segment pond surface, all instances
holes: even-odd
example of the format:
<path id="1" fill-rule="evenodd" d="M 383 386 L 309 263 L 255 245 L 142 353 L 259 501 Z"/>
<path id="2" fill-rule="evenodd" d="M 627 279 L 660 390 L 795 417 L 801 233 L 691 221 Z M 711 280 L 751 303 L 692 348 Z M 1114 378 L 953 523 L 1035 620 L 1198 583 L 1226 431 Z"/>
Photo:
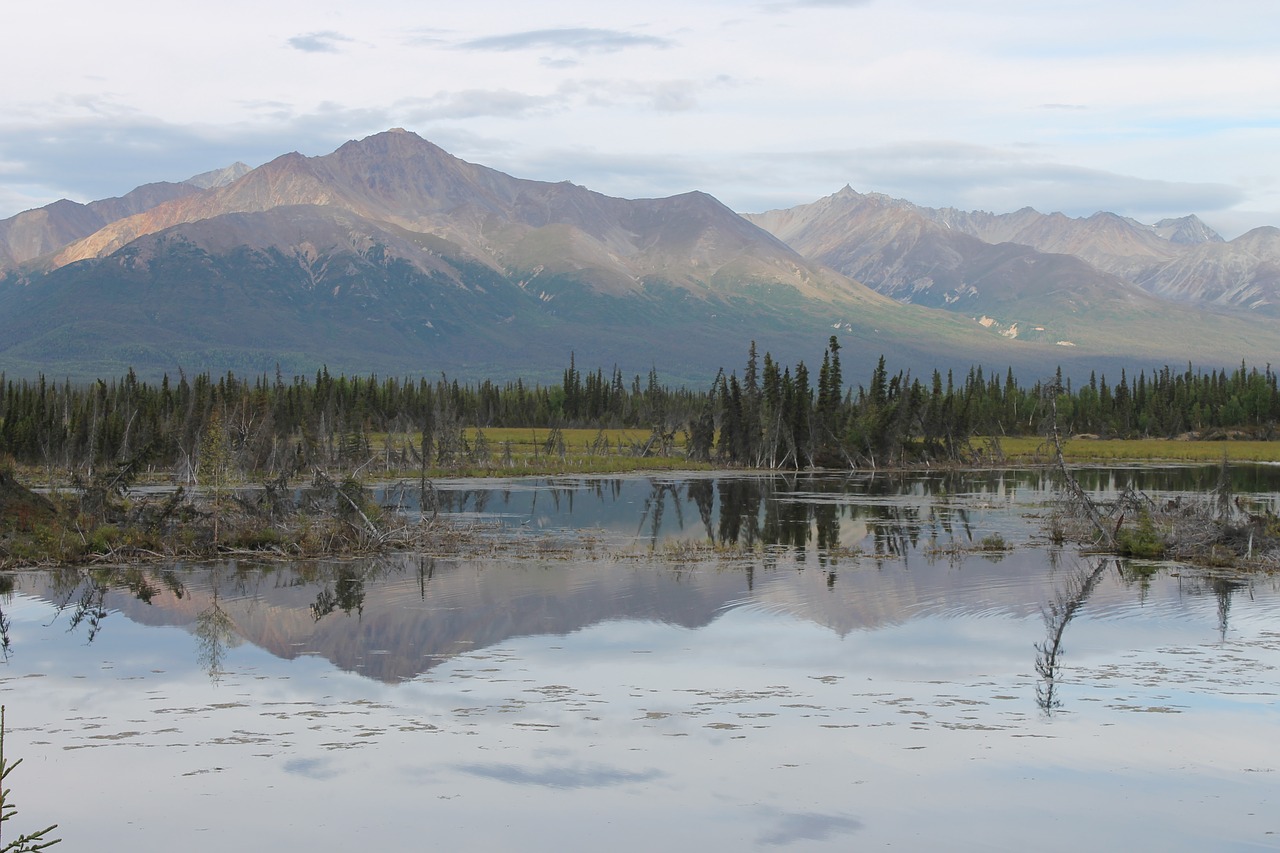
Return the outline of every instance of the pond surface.
<path id="1" fill-rule="evenodd" d="M 9 780 L 18 814 L 6 833 L 56 822 L 69 850 L 349 849 L 562 850 L 943 848 L 948 849 L 1280 849 L 1280 578 L 1209 578 L 1180 565 L 1138 565 L 1052 547 L 1043 529 L 1053 485 L 1041 471 L 896 478 L 644 477 L 437 483 L 436 508 L 464 522 L 499 526 L 494 537 L 528 537 L 531 546 L 468 559 L 408 554 L 369 562 L 243 563 L 21 573 L 2 602 L 9 646 L 0 674 L 0 698 L 8 708 L 7 757 L 26 759 Z M 1081 471 L 1082 483 L 1103 495 L 1133 484 L 1159 498 L 1214 485 L 1215 469 Z M 1275 506 L 1280 470 L 1239 467 L 1234 487 L 1252 502 Z M 980 549 L 995 534 L 1015 548 L 999 552 Z"/>

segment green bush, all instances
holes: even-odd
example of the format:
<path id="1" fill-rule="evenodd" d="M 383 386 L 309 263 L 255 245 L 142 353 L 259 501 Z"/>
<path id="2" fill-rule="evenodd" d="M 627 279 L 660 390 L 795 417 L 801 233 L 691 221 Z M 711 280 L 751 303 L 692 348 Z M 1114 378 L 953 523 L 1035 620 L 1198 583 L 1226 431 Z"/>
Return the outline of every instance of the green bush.
<path id="1" fill-rule="evenodd" d="M 1160 559 L 1165 555 L 1166 543 L 1156 530 L 1149 513 L 1142 512 L 1135 526 L 1122 528 L 1116 538 L 1117 551 L 1123 556 L 1145 559 Z"/>
<path id="2" fill-rule="evenodd" d="M 993 533 L 984 537 L 979 544 L 981 550 L 989 552 L 998 552 L 1008 550 L 1009 547 L 1007 541 L 998 533 Z"/>

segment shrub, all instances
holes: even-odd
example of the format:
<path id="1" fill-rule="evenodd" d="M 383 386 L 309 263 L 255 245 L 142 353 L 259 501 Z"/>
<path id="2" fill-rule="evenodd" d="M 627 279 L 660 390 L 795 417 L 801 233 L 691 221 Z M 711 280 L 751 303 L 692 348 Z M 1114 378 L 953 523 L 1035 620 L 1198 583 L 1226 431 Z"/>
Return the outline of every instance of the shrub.
<path id="1" fill-rule="evenodd" d="M 1008 542 L 998 533 L 993 533 L 984 537 L 979 544 L 981 550 L 988 552 L 996 552 L 1008 550 Z"/>
<path id="2" fill-rule="evenodd" d="M 1121 555 L 1143 559 L 1160 559 L 1165 555 L 1166 543 L 1156 530 L 1149 512 L 1143 511 L 1140 515 L 1137 525 L 1133 527 L 1126 527 L 1120 530 L 1116 538 L 1116 548 Z"/>

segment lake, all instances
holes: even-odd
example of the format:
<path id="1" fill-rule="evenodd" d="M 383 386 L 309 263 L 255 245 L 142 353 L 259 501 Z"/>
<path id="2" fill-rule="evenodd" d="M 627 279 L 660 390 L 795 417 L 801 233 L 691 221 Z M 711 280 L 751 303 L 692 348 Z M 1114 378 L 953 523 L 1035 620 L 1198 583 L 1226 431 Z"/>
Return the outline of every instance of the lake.
<path id="1" fill-rule="evenodd" d="M 440 481 L 428 509 L 484 534 L 466 557 L 412 553 L 362 561 L 187 564 L 16 573 L 2 603 L 6 646 L 0 692 L 8 717 L 5 757 L 25 759 L 8 781 L 19 814 L 5 826 L 6 839 L 56 821 L 67 850 L 343 849 L 562 850 L 926 848 L 1076 850 L 1086 845 L 1184 850 L 1280 849 L 1280 577 L 1211 575 L 1178 564 L 1129 562 L 1055 546 L 1046 535 L 1054 484 L 1042 470 L 898 476 L 678 476 Z M 1080 482 L 1101 497 L 1131 485 L 1158 499 L 1211 489 L 1216 468 L 1082 469 Z M 1280 507 L 1280 468 L 1237 465 L 1232 488 L 1255 506 Z M 416 492 L 386 487 L 381 497 L 417 512 Z"/>

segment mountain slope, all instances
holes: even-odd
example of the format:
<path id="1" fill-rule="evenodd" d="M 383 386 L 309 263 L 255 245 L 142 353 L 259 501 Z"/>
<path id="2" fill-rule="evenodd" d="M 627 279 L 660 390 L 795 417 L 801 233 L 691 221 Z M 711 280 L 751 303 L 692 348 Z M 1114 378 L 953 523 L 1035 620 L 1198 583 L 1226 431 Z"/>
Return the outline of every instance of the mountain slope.
<path id="1" fill-rule="evenodd" d="M 189 194 L 113 222 L 0 281 L 0 360 L 12 371 L 55 370 L 83 376 L 134 367 L 144 372 L 195 368 L 308 371 L 325 362 L 334 370 L 433 372 L 442 369 L 469 376 L 555 376 L 574 350 L 583 364 L 626 364 L 639 372 L 658 365 L 666 376 L 700 382 L 741 359 L 750 339 L 787 362 L 814 357 L 834 329 L 844 334 L 850 368 L 870 367 L 881 352 L 898 350 L 905 366 L 922 368 L 937 361 L 939 347 L 960 366 L 989 359 L 1008 364 L 1007 341 L 963 318 L 902 306 L 829 269 L 812 264 L 711 197 L 697 191 L 666 199 L 617 200 L 569 183 L 528 182 L 458 159 L 411 133 L 392 131 L 345 145 L 324 158 L 287 154 L 224 185 Z M 1047 366 L 1053 353 L 1030 350 L 1032 358 Z"/>
<path id="2" fill-rule="evenodd" d="M 924 208 L 901 201 L 922 216 L 942 226 L 992 244 L 1008 242 L 1021 244 L 1045 253 L 1065 254 L 1081 259 L 1099 271 L 1122 278 L 1165 300 L 1280 316 L 1280 232 L 1273 228 L 1259 228 L 1228 242 L 1193 215 L 1175 219 L 1165 219 L 1150 226 L 1103 211 L 1086 218 L 1075 219 L 1059 213 L 1042 214 L 1028 207 L 1009 214 Z"/>
<path id="3" fill-rule="evenodd" d="M 348 211 L 361 217 L 448 239 L 497 272 L 570 275 L 594 289 L 615 294 L 637 289 L 645 276 L 659 276 L 669 283 L 692 286 L 710 283 L 718 272 L 783 281 L 819 298 L 832 286 L 852 290 L 836 276 L 820 277 L 788 247 L 751 227 L 709 195 L 695 192 L 667 199 L 624 200 L 605 196 L 572 184 L 528 181 L 460 160 L 414 134 L 395 129 L 344 145 L 331 154 L 310 159 L 295 153 L 282 156 L 227 185 L 202 194 L 188 196 L 113 223 L 51 256 L 46 265 L 54 268 L 80 260 L 107 255 L 138 238 L 167 228 L 230 213 L 264 212 L 282 206 L 315 205 Z"/>
<path id="4" fill-rule="evenodd" d="M 11 277 L 0 285 L 0 360 L 11 373 L 42 371 L 86 377 L 136 368 L 143 374 L 199 369 L 304 373 L 326 363 L 332 371 L 434 374 L 441 370 L 468 378 L 554 378 L 574 351 L 582 364 L 619 364 L 639 373 L 654 365 L 671 381 L 707 382 L 718 367 L 736 365 L 751 339 L 789 363 L 814 356 L 838 323 L 847 343 L 850 364 L 870 367 L 879 352 L 894 351 L 903 365 L 919 369 L 936 361 L 940 344 L 962 365 L 985 360 L 1008 343 L 948 314 L 903 308 L 877 295 L 860 301 L 834 291 L 827 300 L 809 299 L 787 285 L 743 282 L 697 293 L 654 277 L 619 295 L 592 289 L 569 277 L 542 275 L 531 281 L 497 272 L 449 241 L 323 206 L 292 206 L 259 213 L 225 215 L 179 226 L 136 240 L 107 257 L 74 263 L 27 280 Z"/>
<path id="5" fill-rule="evenodd" d="M 1206 303 L 1228 308 L 1240 308 L 1272 316 L 1280 316 L 1280 230 L 1272 226 L 1255 229 L 1229 242 L 1206 242 L 1192 246 L 1168 262 L 1148 267 L 1135 274 L 1135 281 L 1149 291 L 1164 298 L 1191 303 Z"/>
<path id="6" fill-rule="evenodd" d="M 351 142 L 320 158 L 288 153 L 250 172 L 209 177 L 207 190 L 180 184 L 171 198 L 139 192 L 135 202 L 92 208 L 119 218 L 23 263 L 0 278 L 0 370 L 89 378 L 133 367 L 146 376 L 179 369 L 310 372 L 325 364 L 334 372 L 448 373 L 471 378 L 555 378 L 573 351 L 582 365 L 620 365 L 627 373 L 657 367 L 666 379 L 701 383 L 740 362 L 751 340 L 785 364 L 817 357 L 831 333 L 839 335 L 849 376 L 867 375 L 882 353 L 916 373 L 980 363 L 1037 375 L 1079 364 L 1081 370 L 1192 358 L 1207 365 L 1236 365 L 1243 352 L 1280 348 L 1280 336 L 1268 325 L 1179 309 L 1077 259 L 1013 244 L 988 245 L 901 202 L 846 192 L 809 209 L 768 214 L 779 236 L 769 234 L 702 192 L 638 201 L 613 198 L 570 183 L 527 181 L 457 158 L 410 132 L 394 130 Z M 860 242 L 845 243 L 846 214 L 853 209 L 867 230 Z M 785 242 L 806 234 L 819 261 L 808 260 Z M 875 292 L 845 272 L 868 277 L 889 295 Z M 87 221 L 59 232 L 62 237 L 92 226 Z"/>
<path id="7" fill-rule="evenodd" d="M 864 195 L 847 188 L 814 203 L 745 217 L 792 245 L 802 254 L 857 279 L 900 301 L 932 306 L 964 314 L 1011 337 L 1057 343 L 1103 353 L 1136 352 L 1169 353 L 1175 340 L 1183 355 L 1203 361 L 1218 359 L 1241 339 L 1270 340 L 1278 333 L 1264 318 L 1233 317 L 1172 302 L 1172 288 L 1153 294 L 1151 279 L 1132 282 L 1090 264 L 1081 255 L 1131 259 L 1136 270 L 1154 269 L 1167 280 L 1177 275 L 1206 288 L 1204 271 L 1178 265 L 1184 258 L 1205 257 L 1205 268 L 1219 264 L 1223 255 L 1237 249 L 1231 244 L 1212 241 L 1176 246 L 1146 227 L 1107 213 L 1076 221 L 1057 214 L 1048 218 L 1027 209 L 1004 217 L 932 210 L 877 194 Z M 991 244 L 972 233 L 1027 239 L 1080 254 L 1042 251 L 1015 240 Z M 1257 234 L 1254 257 L 1273 264 L 1269 234 Z M 1248 287 L 1240 287 L 1217 304 L 1224 307 L 1236 304 Z"/>
<path id="8" fill-rule="evenodd" d="M 82 204 L 64 199 L 37 209 L 23 212 L 0 222 L 0 271 L 16 267 L 92 234 L 112 222 L 144 211 L 168 201 L 196 193 L 200 188 L 186 183 L 177 184 L 160 182 L 144 185 L 121 197 Z"/>

